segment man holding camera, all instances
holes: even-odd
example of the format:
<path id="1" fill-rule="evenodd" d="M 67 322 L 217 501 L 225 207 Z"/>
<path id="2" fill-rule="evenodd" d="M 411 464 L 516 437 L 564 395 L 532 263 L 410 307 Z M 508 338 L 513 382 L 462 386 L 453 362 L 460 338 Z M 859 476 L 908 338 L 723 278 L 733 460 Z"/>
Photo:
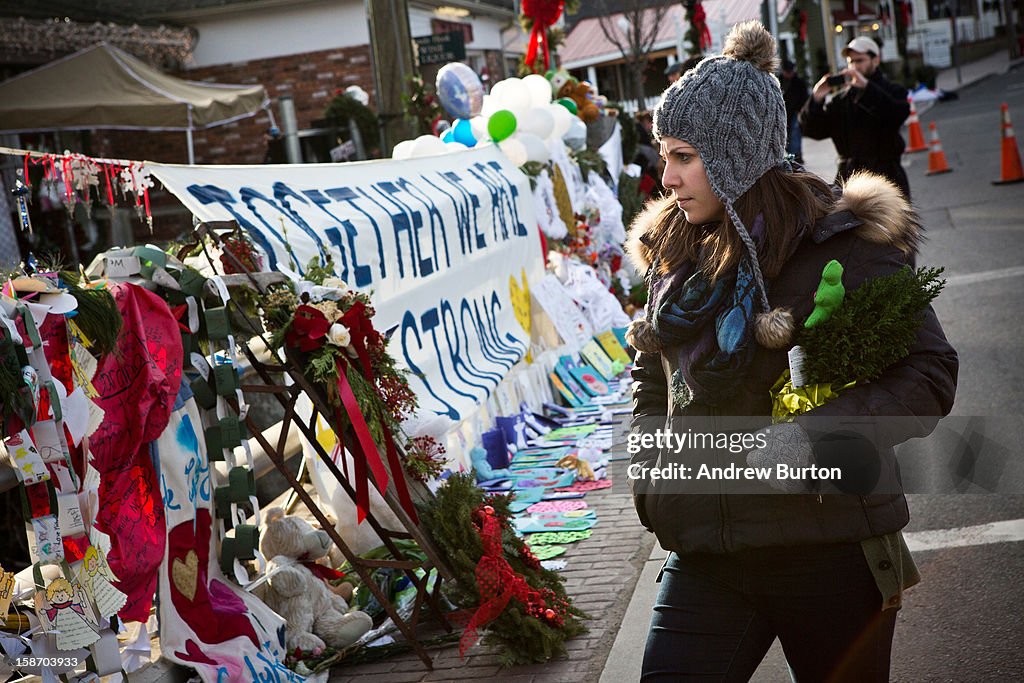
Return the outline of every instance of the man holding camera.
<path id="1" fill-rule="evenodd" d="M 909 201 L 910 195 L 908 179 L 900 163 L 905 144 L 900 134 L 900 127 L 909 114 L 907 91 L 901 86 L 887 79 L 880 67 L 880 49 L 875 41 L 866 37 L 856 37 L 842 50 L 847 62 L 847 68 L 834 75 L 827 74 L 815 84 L 811 97 L 800 112 L 799 121 L 803 134 L 813 139 L 832 139 L 840 157 L 836 183 L 844 180 L 858 170 L 873 171 L 895 182 Z M 839 89 L 827 102 L 826 97 L 833 87 Z"/>

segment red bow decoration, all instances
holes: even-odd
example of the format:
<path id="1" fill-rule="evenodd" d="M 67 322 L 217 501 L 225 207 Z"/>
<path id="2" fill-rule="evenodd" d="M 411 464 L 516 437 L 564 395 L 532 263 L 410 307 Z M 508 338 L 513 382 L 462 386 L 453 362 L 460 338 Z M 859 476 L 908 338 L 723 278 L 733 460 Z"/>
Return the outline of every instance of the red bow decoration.
<path id="1" fill-rule="evenodd" d="M 564 624 L 564 616 L 567 612 L 567 604 L 561 600 L 548 588 L 538 590 L 531 587 L 522 576 L 516 573 L 505 558 L 502 540 L 503 523 L 490 505 L 484 505 L 474 513 L 474 523 L 478 528 L 484 551 L 475 570 L 477 586 L 481 598 L 479 606 L 469 621 L 460 639 L 460 657 L 464 657 L 465 651 L 475 643 L 478 637 L 478 630 L 500 616 L 513 597 L 523 605 L 530 616 L 545 620 L 553 626 L 560 627 Z M 534 555 L 527 548 L 525 560 L 530 567 L 540 566 Z"/>
<path id="2" fill-rule="evenodd" d="M 345 573 L 340 571 L 312 561 L 302 561 L 300 564 L 309 570 L 313 574 L 319 578 L 329 581 L 345 578 Z"/>
<path id="3" fill-rule="evenodd" d="M 293 321 L 286 335 L 286 344 L 307 353 L 323 346 L 323 340 L 332 325 L 321 311 L 311 306 L 303 304 L 296 308 Z"/>
<path id="4" fill-rule="evenodd" d="M 700 1 L 695 4 L 693 19 L 693 25 L 699 34 L 699 46 L 702 51 L 710 47 L 712 42 L 711 35 L 706 22 L 706 14 Z"/>
<path id="5" fill-rule="evenodd" d="M 564 0 L 523 0 L 521 10 L 523 15 L 533 21 L 533 25 L 525 59 L 525 63 L 533 71 L 537 58 L 539 48 L 543 49 L 544 70 L 547 71 L 550 67 L 550 56 L 546 30 L 555 23 L 561 15 L 564 7 Z"/>

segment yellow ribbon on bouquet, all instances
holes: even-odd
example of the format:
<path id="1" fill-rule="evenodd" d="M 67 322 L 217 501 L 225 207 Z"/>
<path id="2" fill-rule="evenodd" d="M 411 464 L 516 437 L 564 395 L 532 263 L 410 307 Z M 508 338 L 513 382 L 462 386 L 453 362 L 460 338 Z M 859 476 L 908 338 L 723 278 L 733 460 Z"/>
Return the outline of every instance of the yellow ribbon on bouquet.
<path id="1" fill-rule="evenodd" d="M 839 395 L 841 391 L 856 385 L 855 380 L 835 388 L 832 383 L 820 383 L 797 387 L 793 387 L 789 370 L 785 369 L 771 389 L 773 423 L 791 422 L 796 416 L 801 415 L 823 405 Z"/>

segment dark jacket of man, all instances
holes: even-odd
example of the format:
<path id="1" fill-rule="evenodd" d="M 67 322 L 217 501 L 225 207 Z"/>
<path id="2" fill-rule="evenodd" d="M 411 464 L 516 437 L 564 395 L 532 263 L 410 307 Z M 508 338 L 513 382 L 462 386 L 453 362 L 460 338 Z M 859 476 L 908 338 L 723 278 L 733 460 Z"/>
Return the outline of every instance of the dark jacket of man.
<path id="1" fill-rule="evenodd" d="M 901 86 L 888 80 L 879 68 L 869 77 L 867 88 L 857 89 L 847 86 L 826 103 L 819 103 L 809 98 L 798 117 L 804 135 L 813 139 L 832 138 L 840 159 L 836 182 L 846 180 L 855 170 L 868 170 L 889 178 L 900 188 L 906 198 L 910 198 L 909 182 L 899 160 L 906 145 L 900 134 L 900 127 L 909 114 L 907 91 Z"/>
<path id="2" fill-rule="evenodd" d="M 892 447 L 908 439 L 927 435 L 953 406 L 958 369 L 957 354 L 947 340 L 932 308 L 926 309 L 915 341 L 907 355 L 871 382 L 860 383 L 796 420 L 810 426 L 823 419 L 855 424 L 871 416 L 889 416 L 875 425 L 872 441 L 878 448 L 879 481 L 889 481 L 880 491 L 861 495 L 849 493 L 822 495 L 733 495 L 726 492 L 682 491 L 683 484 L 631 480 L 637 513 L 645 527 L 655 532 L 663 548 L 677 552 L 731 552 L 745 548 L 859 541 L 900 531 L 910 520 Z M 768 284 L 770 307 L 789 307 L 799 325 L 814 309 L 813 295 L 825 264 L 835 258 L 845 266 L 843 278 L 848 294 L 870 280 L 912 265 L 920 237 L 915 215 L 895 187 L 878 176 L 857 173 L 829 214 L 805 229 L 803 239 L 778 276 Z M 770 389 L 787 366 L 787 351 L 757 347 L 746 378 L 731 400 L 715 407 L 696 401 L 680 408 L 670 389 L 679 353 L 638 353 L 633 372 L 634 430 L 644 421 L 662 424 L 669 415 L 694 428 L 730 416 L 769 416 L 772 411 Z M 662 207 L 657 206 L 634 221 L 627 252 L 641 271 L 650 266 L 655 255 L 643 239 Z M 632 464 L 663 468 L 674 456 L 667 451 L 643 450 L 632 456 Z M 817 465 L 835 447 L 822 438 L 813 448 Z M 685 449 L 681 455 L 694 465 L 694 452 Z"/>

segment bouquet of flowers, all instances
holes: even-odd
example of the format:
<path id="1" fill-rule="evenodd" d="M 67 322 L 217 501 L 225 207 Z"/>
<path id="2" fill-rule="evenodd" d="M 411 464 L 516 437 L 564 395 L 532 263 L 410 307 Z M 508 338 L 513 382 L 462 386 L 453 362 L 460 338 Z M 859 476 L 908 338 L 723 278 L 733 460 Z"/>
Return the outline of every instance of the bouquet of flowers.
<path id="1" fill-rule="evenodd" d="M 785 370 L 771 390 L 773 402 L 773 423 L 788 422 L 838 396 L 843 390 L 879 377 L 886 368 L 906 357 L 917 335 L 925 310 L 938 295 L 946 282 L 939 279 L 943 268 L 923 268 L 916 270 L 906 267 L 891 275 L 870 280 L 846 297 L 841 282 L 842 267 L 834 260 L 826 266 L 815 297 L 816 307 L 797 337 L 797 345 L 791 352 L 791 360 L 796 350 L 801 377 L 796 384 L 789 370 Z M 839 274 L 830 285 L 829 269 Z"/>
<path id="2" fill-rule="evenodd" d="M 387 476 L 377 447 L 383 448 L 395 473 L 399 462 L 396 435 L 406 447 L 401 464 L 406 474 L 421 482 L 439 474 L 443 466 L 444 449 L 435 442 L 405 439 L 400 424 L 417 410 L 417 399 L 408 383 L 407 370 L 399 367 L 386 348 L 387 336 L 376 329 L 372 321 L 375 311 L 368 295 L 350 289 L 334 275 L 330 261 L 324 267 L 314 262 L 306 268 L 305 279 L 295 284 L 279 285 L 269 291 L 262 303 L 265 326 L 271 334 L 270 345 L 301 365 L 306 378 L 322 390 L 333 413 L 334 428 L 340 439 L 351 431 L 356 438 L 346 443 L 355 456 L 357 499 L 361 521 L 366 511 L 359 499 L 368 502 L 365 469 L 367 463 L 381 492 L 386 488 Z M 416 518 L 405 487 L 404 478 L 396 476 L 396 488 L 410 516 Z"/>

